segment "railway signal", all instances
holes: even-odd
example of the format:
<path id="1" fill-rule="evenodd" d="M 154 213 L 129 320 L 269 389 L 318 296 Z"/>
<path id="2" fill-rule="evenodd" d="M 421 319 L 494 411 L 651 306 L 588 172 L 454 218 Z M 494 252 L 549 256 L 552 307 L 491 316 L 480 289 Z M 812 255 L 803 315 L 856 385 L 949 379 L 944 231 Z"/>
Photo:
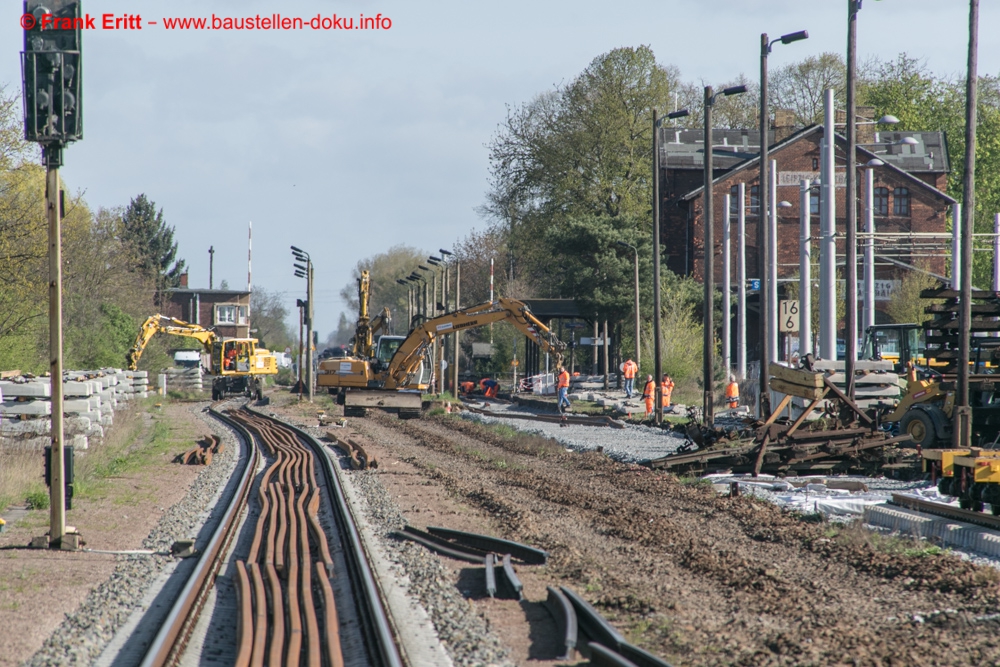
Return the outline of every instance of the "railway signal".
<path id="1" fill-rule="evenodd" d="M 50 478 L 50 527 L 48 537 L 36 538 L 33 543 L 54 548 L 75 549 L 79 547 L 79 535 L 67 535 L 65 526 L 66 470 L 64 459 L 62 357 L 61 188 L 58 170 L 62 163 L 63 146 L 83 138 L 82 107 L 81 0 L 25 0 L 21 22 L 24 32 L 24 50 L 22 54 L 22 78 L 24 109 L 25 140 L 41 144 L 43 164 L 46 168 L 46 211 L 48 222 L 49 260 L 49 343 L 52 404 Z"/>

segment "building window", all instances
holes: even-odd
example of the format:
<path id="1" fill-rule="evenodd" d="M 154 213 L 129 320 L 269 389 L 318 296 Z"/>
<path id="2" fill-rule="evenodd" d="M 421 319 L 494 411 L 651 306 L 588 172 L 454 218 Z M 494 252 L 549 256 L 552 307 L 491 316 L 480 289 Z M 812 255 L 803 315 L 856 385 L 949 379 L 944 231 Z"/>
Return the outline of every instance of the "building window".
<path id="1" fill-rule="evenodd" d="M 813 159 L 812 157 L 812 170 L 816 172 L 819 168 L 819 159 L 814 157 Z"/>
<path id="2" fill-rule="evenodd" d="M 893 214 L 897 216 L 910 216 L 911 212 L 910 201 L 910 195 L 907 187 L 896 187 L 893 192 Z"/>
<path id="3" fill-rule="evenodd" d="M 759 215 L 759 201 L 760 203 L 759 188 L 757 184 L 750 187 L 749 204 L 749 209 L 747 212 L 748 215 L 755 216 Z"/>
<path id="4" fill-rule="evenodd" d="M 248 324 L 248 307 L 234 304 L 218 304 L 215 308 L 215 324 L 230 325 L 240 325 L 244 326 Z"/>
<path id="5" fill-rule="evenodd" d="M 730 190 L 730 217 L 734 217 L 738 215 L 738 210 L 739 204 L 738 200 L 739 192 L 739 186 L 732 186 Z"/>
<path id="6" fill-rule="evenodd" d="M 810 189 L 810 201 L 809 206 L 811 215 L 819 215 L 820 211 L 820 196 L 818 191 L 814 189 Z"/>
<path id="7" fill-rule="evenodd" d="M 873 211 L 875 216 L 888 216 L 889 196 L 888 188 L 882 187 L 876 187 L 873 191 Z"/>

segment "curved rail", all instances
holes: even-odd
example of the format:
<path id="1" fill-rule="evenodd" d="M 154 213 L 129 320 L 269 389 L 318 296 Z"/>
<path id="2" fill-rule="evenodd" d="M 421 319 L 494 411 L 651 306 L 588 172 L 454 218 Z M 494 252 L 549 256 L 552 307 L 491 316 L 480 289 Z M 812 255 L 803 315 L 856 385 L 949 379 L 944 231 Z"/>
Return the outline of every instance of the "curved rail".
<path id="1" fill-rule="evenodd" d="M 222 519 L 210 538 L 195 568 L 149 648 L 142 662 L 142 667 L 156 667 L 175 663 L 183 650 L 217 575 L 229 546 L 235 536 L 239 516 L 246 502 L 259 458 L 257 449 L 249 432 L 216 410 L 217 403 L 209 407 L 209 412 L 238 432 L 243 438 L 248 449 L 240 480 Z"/>
<path id="2" fill-rule="evenodd" d="M 244 411 L 259 420 L 263 420 L 292 433 L 311 450 L 319 464 L 318 468 L 331 492 L 331 503 L 343 544 L 348 573 L 355 593 L 355 604 L 369 648 L 371 664 L 381 667 L 403 667 L 404 663 L 394 636 L 391 623 L 382 601 L 381 593 L 371 569 L 361 536 L 346 500 L 345 494 L 331 460 L 326 454 L 324 448 L 312 435 L 302 429 L 245 406 Z M 325 595 L 329 586 L 323 586 L 322 575 L 319 580 Z M 317 568 L 317 573 L 322 572 L 323 568 Z M 327 629 L 331 624 L 327 618 Z"/>

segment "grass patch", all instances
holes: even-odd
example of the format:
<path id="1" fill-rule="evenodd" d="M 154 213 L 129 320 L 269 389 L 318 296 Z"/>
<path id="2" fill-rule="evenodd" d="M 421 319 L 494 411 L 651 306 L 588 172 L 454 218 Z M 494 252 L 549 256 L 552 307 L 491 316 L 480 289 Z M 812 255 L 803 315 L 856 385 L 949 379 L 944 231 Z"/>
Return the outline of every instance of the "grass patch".
<path id="1" fill-rule="evenodd" d="M 683 476 L 678 478 L 678 480 L 683 486 L 698 487 L 712 487 L 712 481 L 706 478 L 693 476 Z"/>
<path id="2" fill-rule="evenodd" d="M 47 489 L 35 489 L 27 492 L 25 500 L 29 509 L 40 510 L 47 510 L 50 505 L 50 501 L 49 494 Z"/>
<path id="3" fill-rule="evenodd" d="M 26 502 L 29 493 L 46 490 L 43 479 L 44 471 L 44 460 L 42 451 L 6 451 L 0 450 L 0 511 L 11 505 L 19 505 Z"/>

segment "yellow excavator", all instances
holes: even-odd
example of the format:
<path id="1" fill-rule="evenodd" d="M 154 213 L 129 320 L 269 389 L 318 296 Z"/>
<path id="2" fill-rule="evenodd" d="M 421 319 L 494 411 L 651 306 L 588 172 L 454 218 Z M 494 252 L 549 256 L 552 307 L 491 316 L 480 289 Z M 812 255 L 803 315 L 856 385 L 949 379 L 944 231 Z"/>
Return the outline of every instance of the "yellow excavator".
<path id="1" fill-rule="evenodd" d="M 338 402 L 344 405 L 346 416 L 362 416 L 367 408 L 398 410 L 399 417 L 404 419 L 419 417 L 421 405 L 421 393 L 428 388 L 424 361 L 432 343 L 436 337 L 497 322 L 508 321 L 546 352 L 554 356 L 556 366 L 561 365 L 565 345 L 542 323 L 531 314 L 527 305 L 518 300 L 502 298 L 424 321 L 405 337 L 384 335 L 379 337 L 371 358 L 356 357 L 324 360 L 319 367 L 317 384 L 338 395 Z"/>
<path id="2" fill-rule="evenodd" d="M 135 370 L 145 348 L 154 335 L 161 333 L 192 338 L 199 341 L 210 358 L 210 374 L 214 376 L 212 387 L 212 400 L 218 400 L 229 394 L 243 393 L 249 397 L 262 398 L 263 383 L 261 376 L 277 374 L 277 358 L 271 351 L 257 347 L 257 338 L 224 338 L 209 329 L 177 319 L 158 314 L 149 317 L 142 325 L 133 345 L 126 355 L 127 369 Z"/>

